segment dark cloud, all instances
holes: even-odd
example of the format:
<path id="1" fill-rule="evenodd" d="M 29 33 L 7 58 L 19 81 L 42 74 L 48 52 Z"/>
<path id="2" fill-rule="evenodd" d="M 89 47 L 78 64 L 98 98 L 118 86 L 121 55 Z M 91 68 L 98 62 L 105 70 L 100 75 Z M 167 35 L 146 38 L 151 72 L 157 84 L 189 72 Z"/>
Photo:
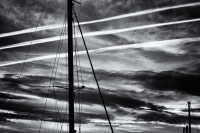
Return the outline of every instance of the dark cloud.
<path id="1" fill-rule="evenodd" d="M 192 108 L 190 109 L 192 113 L 195 112 L 200 112 L 200 108 Z M 188 112 L 188 109 L 184 109 L 181 111 L 185 112 Z"/>
<path id="2" fill-rule="evenodd" d="M 138 115 L 138 120 L 142 120 L 150 122 L 152 121 L 163 122 L 171 124 L 184 124 L 188 122 L 188 118 L 187 116 L 175 115 L 171 115 L 164 113 L 151 112 L 151 113 L 144 114 L 142 115 Z M 196 123 L 200 122 L 200 117 L 196 116 L 197 117 L 192 117 L 192 124 L 196 124 L 194 123 L 198 122 Z"/>
<path id="3" fill-rule="evenodd" d="M 187 74 L 182 73 L 173 71 L 165 71 L 167 72 L 155 73 L 145 73 L 137 75 L 138 76 L 134 79 L 140 81 L 141 81 L 142 84 L 147 88 L 155 90 L 166 91 L 176 91 L 184 93 L 187 93 L 192 95 L 199 96 L 200 94 L 198 90 L 199 86 L 200 86 L 199 81 L 200 78 L 199 75 Z"/>
<path id="4" fill-rule="evenodd" d="M 129 96 L 124 94 L 120 91 L 121 92 L 110 91 L 102 89 L 103 95 L 103 97 L 107 106 L 110 106 L 112 108 L 118 109 L 118 107 L 129 108 L 133 109 L 137 109 L 141 107 L 147 107 L 151 109 L 152 110 L 157 111 L 161 111 L 166 108 L 163 106 L 159 106 L 152 104 L 154 103 L 147 102 L 137 99 L 135 99 Z M 84 93 L 84 103 L 91 104 L 97 104 L 102 105 L 102 100 L 101 102 L 100 96 L 97 90 L 96 91 L 94 90 L 89 89 L 89 91 L 85 90 Z"/>
<path id="5" fill-rule="evenodd" d="M 200 78 L 199 73 L 199 65 L 197 61 L 194 65 L 191 65 L 187 67 L 180 68 L 176 70 L 172 71 L 155 72 L 149 71 L 136 71 L 138 72 L 131 71 L 121 71 L 123 72 L 111 71 L 111 72 L 100 70 L 96 71 L 97 77 L 100 82 L 106 82 L 108 81 L 124 83 L 124 82 L 129 83 L 133 85 L 136 84 L 140 84 L 149 89 L 163 91 L 176 91 L 186 93 L 193 95 L 198 96 L 200 95 L 198 89 L 200 86 L 199 82 Z M 136 83 L 135 81 L 140 81 Z"/>
<path id="6" fill-rule="evenodd" d="M 13 94 L 0 93 L 0 98 L 3 99 L 16 99 L 20 100 L 21 99 L 27 100 L 30 99 L 22 96 L 11 95 Z"/>
<path id="7" fill-rule="evenodd" d="M 6 87 L 17 87 L 16 89 L 16 93 L 21 93 L 36 96 L 43 98 L 47 97 L 50 98 L 56 99 L 61 101 L 65 101 L 66 99 L 66 93 L 64 89 L 60 89 L 56 88 L 56 90 L 50 89 L 47 93 L 47 89 L 41 89 L 41 87 L 36 87 L 29 85 L 31 86 L 25 85 L 28 84 L 39 84 L 46 81 L 50 79 L 46 77 L 31 76 L 27 76 L 23 77 L 17 83 L 15 79 L 13 79 L 15 75 L 10 74 L 8 74 L 2 79 L 0 80 L 4 81 L 8 86 Z M 120 92 L 116 93 L 115 91 L 110 91 L 103 89 L 102 90 L 104 99 L 107 106 L 116 109 L 119 113 L 121 112 L 119 107 L 127 108 L 138 109 L 142 107 L 148 107 L 150 110 L 158 112 L 159 112 L 166 108 L 163 106 L 159 106 L 152 104 L 154 103 L 147 102 L 133 98 Z M 42 115 L 42 107 L 39 106 L 34 104 L 29 103 L 29 101 L 25 104 L 22 102 L 14 100 L 11 104 L 12 104 L 12 106 L 8 105 L 10 104 L 4 105 L 5 101 L 2 101 L 1 108 L 2 109 L 6 110 L 10 110 L 18 113 L 19 114 L 24 114 L 22 115 L 12 115 L 8 117 L 15 117 L 23 119 L 28 119 L 28 118 L 36 120 L 41 119 Z M 86 88 L 84 92 L 84 96 L 83 103 L 91 105 L 95 104 L 102 105 L 102 102 L 98 91 L 91 88 Z M 105 115 L 99 114 L 96 115 L 86 114 L 83 113 L 83 117 L 85 120 L 85 122 L 89 120 L 90 119 L 98 118 L 105 119 Z M 57 121 L 55 120 L 57 119 L 52 116 L 56 115 L 56 111 L 51 113 L 50 113 L 47 108 L 47 112 L 45 117 L 44 120 L 48 120 L 51 118 L 52 121 Z M 22 89 L 24 88 L 18 85 L 24 85 L 29 87 L 28 88 L 30 89 Z M 81 98 L 77 92 L 76 97 L 77 100 Z M 28 99 L 22 97 L 21 100 L 26 100 Z M 5 97 L 5 99 L 9 98 L 10 97 Z M 110 118 L 113 118 L 112 114 Z M 19 108 L 14 108 L 17 106 Z M 103 117 L 98 117 L 101 115 Z"/>
<path id="8" fill-rule="evenodd" d="M 18 76 L 20 75 L 10 74 L 5 74 L 3 78 L 0 79 L 4 82 L 7 82 L 13 84 L 20 84 L 29 85 L 31 86 L 33 84 L 38 84 L 36 85 L 43 84 L 46 82 L 49 82 L 51 78 L 46 76 L 31 76 L 33 75 L 27 76 L 23 76 L 23 75 L 19 78 Z"/>
<path id="9" fill-rule="evenodd" d="M 6 74 L 4 78 L 0 80 L 7 82 L 10 88 L 13 84 L 13 87 L 18 87 L 18 91 L 21 91 L 28 94 L 32 94 L 36 96 L 42 97 L 46 97 L 47 94 L 46 89 L 41 89 L 40 86 L 37 87 L 37 85 L 41 85 L 39 84 L 46 82 L 50 80 L 51 79 L 47 77 L 37 76 L 26 76 L 19 79 L 21 80 L 17 81 L 16 79 L 13 79 L 15 75 L 10 74 Z M 165 107 L 159 107 L 150 103 L 147 103 L 143 101 L 135 99 L 131 97 L 121 94 L 119 94 L 113 91 L 108 92 L 108 91 L 103 89 L 104 92 L 103 93 L 105 100 L 108 106 L 115 107 L 115 109 L 118 105 L 121 106 L 131 108 L 137 108 L 141 106 L 146 106 L 152 109 L 153 110 L 162 109 Z M 88 89 L 84 91 L 84 99 L 85 103 L 92 104 L 99 104 L 101 105 L 102 103 L 100 99 L 100 96 L 98 91 L 91 88 L 86 88 Z M 65 90 L 63 89 L 59 89 L 53 90 L 51 86 L 50 89 L 48 93 L 48 96 L 52 98 L 58 98 L 59 100 L 63 100 L 63 92 L 65 92 Z M 32 88 L 28 90 L 26 89 L 20 88 L 19 86 L 16 86 L 21 84 L 29 87 Z M 115 77 L 117 76 L 111 75 L 111 77 Z M 109 74 L 108 76 L 105 77 L 109 77 Z M 48 85 L 47 87 L 44 88 L 48 88 Z M 120 76 L 121 78 L 123 77 L 121 76 Z"/>

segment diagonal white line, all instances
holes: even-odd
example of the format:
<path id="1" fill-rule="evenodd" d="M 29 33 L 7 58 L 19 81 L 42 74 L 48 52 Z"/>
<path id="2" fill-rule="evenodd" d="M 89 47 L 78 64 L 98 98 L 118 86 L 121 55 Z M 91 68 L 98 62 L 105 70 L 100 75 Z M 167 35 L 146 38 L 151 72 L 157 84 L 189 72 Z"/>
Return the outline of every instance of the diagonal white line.
<path id="1" fill-rule="evenodd" d="M 84 37 L 89 37 L 103 35 L 115 34 L 119 33 L 132 31 L 146 29 L 151 28 L 164 26 L 171 25 L 186 23 L 195 22 L 200 21 L 200 18 L 196 19 L 186 20 L 173 22 L 163 23 L 155 24 L 140 26 L 136 27 L 126 28 L 114 30 L 109 30 L 99 31 L 93 32 L 83 33 Z M 52 37 L 43 39 L 33 40 L 32 42 L 30 41 L 14 44 L 6 46 L 4 46 L 0 47 L 0 50 L 6 49 L 19 47 L 26 46 L 30 45 L 30 42 L 32 45 L 33 45 L 49 42 L 57 41 L 60 40 L 60 36 L 56 36 L 58 37 Z M 79 35 L 78 33 L 77 37 L 81 37 L 80 33 Z M 67 40 L 67 37 L 66 38 Z"/>
<path id="2" fill-rule="evenodd" d="M 115 50 L 119 50 L 131 48 L 142 48 L 159 47 L 171 45 L 174 45 L 187 43 L 192 42 L 196 42 L 200 41 L 200 37 L 195 37 L 197 38 L 190 38 L 176 39 L 160 41 L 151 42 L 147 43 L 133 44 L 119 46 L 115 46 L 103 48 L 91 50 L 89 50 L 89 53 L 108 52 L 109 51 Z M 56 55 L 46 55 L 48 56 L 43 56 L 32 58 L 27 59 L 25 62 L 31 62 L 43 60 L 56 58 Z M 0 64 L 0 67 L 8 66 L 13 65 L 20 64 L 24 63 L 24 60 L 21 60 L 17 61 L 13 61 L 7 62 Z M 60 54 L 60 58 L 63 58 L 68 57 L 66 52 L 62 54 Z M 79 51 L 78 54 L 81 55 L 86 54 L 86 51 Z M 75 53 L 74 54 L 75 56 Z"/>
<path id="3" fill-rule="evenodd" d="M 109 21 L 113 20 L 126 18 L 131 17 L 143 15 L 157 12 L 169 10 L 174 9 L 184 8 L 187 7 L 200 6 L 200 2 L 198 2 L 194 3 L 186 4 L 174 6 L 161 8 L 154 9 L 150 9 L 146 10 L 133 13 L 132 13 L 121 15 L 116 16 L 102 19 L 90 21 L 85 22 L 81 22 L 80 25 L 83 25 L 96 23 Z M 5 37 L 17 35 L 22 34 L 28 33 L 35 32 L 36 29 L 34 28 L 29 28 L 31 29 L 27 29 L 13 32 L 8 33 L 4 33 L 0 34 L 0 38 Z M 47 30 L 51 29 L 62 28 L 63 25 L 61 24 L 56 24 L 54 25 L 42 26 L 37 28 L 37 31 Z M 77 25 L 77 24 L 78 23 L 74 24 Z"/>

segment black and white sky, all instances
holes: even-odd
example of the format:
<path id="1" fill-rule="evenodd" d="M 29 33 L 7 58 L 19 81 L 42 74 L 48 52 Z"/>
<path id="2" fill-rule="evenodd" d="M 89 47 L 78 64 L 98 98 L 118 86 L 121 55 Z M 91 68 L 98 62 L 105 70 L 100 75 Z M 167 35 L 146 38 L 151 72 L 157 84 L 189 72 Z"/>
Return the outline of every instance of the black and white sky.
<path id="1" fill-rule="evenodd" d="M 115 133 L 157 133 L 182 132 L 182 128 L 188 123 L 187 116 L 187 101 L 191 101 L 192 113 L 192 132 L 197 133 L 198 131 L 196 126 L 200 126 L 200 43 L 200 0 L 80 0 L 81 5 L 76 4 L 75 8 L 99 83 Z M 0 5 L 0 98 L 1 124 L 2 132 L 9 133 L 38 133 L 41 125 L 40 132 L 45 133 L 63 131 L 68 131 L 68 118 L 66 110 L 68 110 L 67 95 L 66 89 L 51 86 L 66 86 L 67 82 L 67 46 L 66 41 L 60 41 L 62 31 L 65 18 L 65 0 L 47 0 L 45 5 L 45 0 L 1 0 Z M 81 131 L 84 133 L 94 133 L 111 132 L 108 123 L 106 116 L 84 47 L 83 42 L 78 29 L 76 20 L 74 22 L 74 45 L 76 45 L 77 53 L 79 60 L 74 62 L 75 70 L 75 89 L 79 89 L 84 84 L 85 89 L 76 93 L 75 98 L 76 130 L 79 131 L 79 101 L 83 100 L 81 106 L 82 113 L 81 118 Z"/>

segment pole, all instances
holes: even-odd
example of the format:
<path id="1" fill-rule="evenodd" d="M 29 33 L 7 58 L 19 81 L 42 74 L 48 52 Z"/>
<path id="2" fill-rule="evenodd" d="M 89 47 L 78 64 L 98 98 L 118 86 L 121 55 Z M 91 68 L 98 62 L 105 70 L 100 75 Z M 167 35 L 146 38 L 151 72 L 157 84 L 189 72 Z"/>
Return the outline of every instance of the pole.
<path id="1" fill-rule="evenodd" d="M 189 133 L 191 133 L 191 121 L 190 110 L 190 106 L 191 102 L 189 100 L 188 102 L 188 117 L 189 123 L 188 121 L 189 125 Z"/>
<path id="2" fill-rule="evenodd" d="M 72 20 L 73 22 L 72 13 L 72 7 L 73 5 L 72 0 L 68 0 L 67 9 L 68 7 L 68 75 L 69 91 L 68 95 L 69 105 L 69 133 L 73 133 L 75 132 L 74 129 L 74 85 L 73 68 L 73 35 Z"/>

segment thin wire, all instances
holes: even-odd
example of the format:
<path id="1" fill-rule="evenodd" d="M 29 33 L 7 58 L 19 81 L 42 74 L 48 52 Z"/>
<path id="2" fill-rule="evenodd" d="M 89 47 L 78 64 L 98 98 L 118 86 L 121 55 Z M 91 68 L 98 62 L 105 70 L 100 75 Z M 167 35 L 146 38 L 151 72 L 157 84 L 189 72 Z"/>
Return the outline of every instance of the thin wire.
<path id="1" fill-rule="evenodd" d="M 64 103 L 65 100 L 63 100 L 60 105 L 59 109 L 58 110 L 60 113 L 63 109 L 64 105 L 65 101 Z M 62 127 L 64 122 L 64 117 L 63 119 L 58 121 L 60 121 L 60 124 L 61 128 L 60 128 L 63 133 Z M 64 97 L 67 95 L 63 94 L 63 98 L 66 99 Z M 65 110 L 64 115 L 66 112 Z M 59 124 L 58 122 L 57 126 Z M 55 125 L 56 125 L 56 124 L 55 123 Z M 58 129 L 58 126 L 57 127 Z M 55 127 L 54 126 L 54 128 L 55 128 Z"/>
<path id="2" fill-rule="evenodd" d="M 74 37 L 75 43 L 75 65 L 77 74 L 77 78 L 78 88 L 80 88 L 79 81 L 79 67 L 81 71 L 80 64 L 80 62 L 78 52 L 77 38 L 78 34 L 77 34 L 76 35 L 75 25 L 74 27 L 74 33 L 75 39 Z M 78 99 L 78 112 L 77 109 L 77 105 L 75 104 L 76 110 L 78 125 L 79 129 L 79 133 L 81 132 L 81 113 L 82 111 L 81 106 L 82 108 L 81 99 L 81 93 L 82 87 L 81 89 L 77 89 L 79 90 L 74 93 L 75 95 L 78 91 L 79 92 L 78 95 L 78 97 L 76 97 L 75 98 L 75 103 L 76 103 L 77 99 L 76 101 L 76 98 Z M 82 74 L 81 72 L 81 77 L 82 85 L 83 87 L 83 83 Z M 77 28 L 77 33 L 78 33 L 78 29 Z M 79 15 L 80 17 L 80 13 L 79 11 Z"/>
<path id="3" fill-rule="evenodd" d="M 100 89 L 97 78 L 95 73 L 91 59 L 88 51 L 87 48 L 85 40 L 83 36 L 81 28 L 76 14 L 74 7 L 73 6 L 74 12 L 74 14 L 76 18 L 79 28 L 79 29 L 81 33 L 81 34 L 84 44 L 86 50 L 89 60 L 92 70 L 96 83 L 98 88 L 101 99 L 105 110 L 106 114 L 109 124 L 110 128 L 112 133 L 114 133 L 110 120 L 106 107 L 103 97 L 103 96 Z"/>
<path id="4" fill-rule="evenodd" d="M 55 83 L 56 77 L 59 63 L 61 50 L 63 42 L 63 39 L 62 39 L 60 48 L 59 49 L 59 53 L 58 60 L 56 66 L 57 64 L 56 68 L 54 80 L 53 84 L 56 84 Z M 56 100 L 55 106 L 55 110 L 56 108 L 58 112 L 57 111 L 58 115 L 58 121 L 61 121 L 61 119 L 59 115 L 60 115 L 59 110 L 57 103 L 56 93 L 55 92 L 54 85 L 53 86 L 54 96 Z M 59 122 L 57 125 L 57 129 L 58 127 Z M 64 38 L 64 33 L 63 36 Z M 63 28 L 64 30 L 64 27 Z M 61 123 L 60 122 L 60 124 L 61 124 Z"/>
<path id="5" fill-rule="evenodd" d="M 84 88 L 86 87 L 84 87 L 80 90 L 82 90 L 80 101 L 81 106 L 79 107 L 80 111 L 79 109 L 80 113 L 79 111 L 80 115 L 80 117 L 79 120 L 80 118 L 79 123 L 80 121 L 79 129 L 79 133 L 81 133 L 81 125 L 82 121 L 81 120 L 82 114 L 83 100 Z M 79 53 L 77 53 L 78 57 L 78 61 L 79 65 L 78 63 L 79 67 L 81 76 L 81 81 L 83 87 L 83 83 L 82 72 L 80 62 Z M 81 4 L 80 5 L 80 9 L 79 12 L 80 10 L 79 15 L 79 20 L 81 16 Z M 81 2 L 82 4 L 82 0 L 80 0 L 80 4 Z M 78 48 L 77 46 L 77 50 L 78 52 Z"/>
<path id="6" fill-rule="evenodd" d="M 80 69 L 81 78 L 82 88 L 75 92 L 76 93 L 81 91 L 82 90 L 81 96 L 80 94 L 79 97 L 80 98 L 79 101 L 80 99 L 79 103 L 80 107 L 79 105 L 79 116 L 80 114 L 79 118 L 80 116 L 79 121 L 80 122 L 79 129 L 79 133 L 81 133 L 81 122 L 82 110 L 83 96 L 85 86 L 84 88 L 83 85 L 83 81 L 81 68 L 79 56 L 78 52 L 77 53 L 78 57 L 77 55 L 78 61 L 78 65 L 80 66 L 78 66 Z M 78 47 L 77 46 L 77 51 L 78 51 Z"/>
<path id="7" fill-rule="evenodd" d="M 56 58 L 55 58 L 52 72 L 49 85 L 48 92 L 46 98 L 43 112 L 42 119 L 40 125 L 39 132 L 40 133 L 42 124 L 42 120 L 43 120 L 44 114 L 46 107 L 48 96 L 51 84 L 51 83 L 53 79 L 53 75 L 55 68 L 58 56 L 60 46 L 62 38 L 63 30 L 65 28 L 63 28 L 61 32 L 60 38 L 57 50 L 56 54 Z M 63 26 L 64 27 L 64 23 Z"/>
<path id="8" fill-rule="evenodd" d="M 39 25 L 39 23 L 42 17 L 43 12 L 46 6 L 47 0 L 45 0 L 44 4 L 42 8 L 41 13 L 38 20 L 35 30 L 32 36 L 31 42 L 28 48 L 28 50 L 24 61 L 23 64 L 22 68 L 20 72 L 18 80 L 20 80 L 22 74 L 25 64 L 26 61 L 28 57 L 32 44 L 33 40 L 35 37 L 36 32 Z M 14 97 L 14 96 L 16 92 L 16 88 L 18 87 L 15 87 L 12 97 Z M 3 129 L 5 125 L 5 121 L 4 121 L 1 131 L 1 133 L 3 132 Z M 11 105 L 13 100 L 12 98 L 11 101 L 9 105 L 8 104 L 8 109 Z"/>
<path id="9" fill-rule="evenodd" d="M 65 48 L 65 53 L 67 53 L 67 39 L 66 41 L 67 35 L 67 24 L 68 20 L 67 22 L 68 18 L 68 17 L 67 13 L 68 15 L 67 8 L 67 0 L 65 0 L 65 16 L 66 20 L 65 25 L 65 45 L 66 43 Z M 66 113 L 67 112 L 68 112 L 68 106 L 70 105 L 67 105 L 68 101 L 68 91 L 66 88 Z M 66 57 L 66 86 L 67 88 L 67 80 L 68 66 L 67 68 L 68 61 Z M 69 132 L 69 126 L 67 126 L 67 133 Z M 66 115 L 67 118 L 67 115 L 68 113 Z"/>
<path id="10" fill-rule="evenodd" d="M 76 32 L 75 35 L 75 42 L 76 40 L 75 45 L 75 49 L 76 63 L 77 76 L 78 88 L 80 88 L 79 84 L 79 67 L 80 69 L 82 85 L 83 86 L 83 82 L 81 68 L 80 61 L 79 57 L 78 50 L 77 40 L 78 34 L 77 35 L 77 38 L 76 36 Z M 82 99 L 81 101 L 83 93 L 81 93 L 84 88 L 84 87 L 81 88 L 82 89 L 77 89 L 79 90 L 74 93 L 80 92 L 78 94 L 78 102 L 79 106 L 78 110 L 79 108 L 78 113 L 78 121 L 79 129 L 79 133 L 81 133 L 81 122 L 82 108 Z M 80 17 L 80 12 L 79 13 L 79 19 Z M 81 10 L 81 4 L 80 6 L 80 10 Z M 77 28 L 77 32 L 78 33 L 78 30 Z"/>
<path id="11" fill-rule="evenodd" d="M 55 84 L 56 77 L 58 66 L 59 61 L 60 57 L 61 50 L 63 42 L 64 41 L 62 41 L 60 49 L 59 54 L 57 65 L 55 74 L 54 83 Z M 62 122 L 59 124 L 62 125 Z M 66 36 L 64 35 L 63 35 L 64 37 Z M 65 22 L 63 23 L 65 24 Z M 65 25 L 65 26 L 66 26 L 67 25 Z M 64 26 L 64 28 L 65 28 L 65 27 Z M 54 89 L 54 91 L 55 91 L 55 90 Z M 59 115 L 59 114 L 58 113 L 58 115 Z"/>
<path id="12" fill-rule="evenodd" d="M 77 74 L 76 76 L 77 76 L 77 84 L 78 84 L 78 88 L 79 88 L 79 72 L 78 72 L 78 63 L 77 63 L 77 39 L 76 39 L 76 30 L 75 30 L 75 26 L 74 26 L 74 36 L 75 36 L 75 38 L 74 39 L 75 41 L 74 42 L 75 42 L 75 69 Z M 78 125 L 81 125 L 79 124 L 79 108 L 77 109 L 77 106 L 76 106 L 77 121 L 78 121 Z M 81 103 L 79 102 L 79 95 L 78 95 L 78 105 Z M 75 97 L 75 100 L 77 97 Z M 80 107 L 79 105 L 78 107 Z M 74 23 L 74 22 L 73 22 Z M 74 93 L 75 94 L 75 93 Z M 78 110 L 78 111 L 77 111 Z"/>
<path id="13" fill-rule="evenodd" d="M 58 62 L 57 65 L 55 75 L 54 82 L 55 84 L 56 75 L 58 67 Z M 64 121 L 63 119 L 63 122 L 60 122 L 61 130 L 62 132 L 62 126 Z M 58 109 L 58 112 L 61 112 L 59 110 L 62 110 L 63 106 L 62 109 L 60 106 L 60 109 Z M 61 49 L 60 47 L 59 57 L 60 57 Z M 59 63 L 59 59 L 58 57 L 58 61 Z M 59 118 L 61 117 L 60 116 L 58 116 Z M 62 48 L 62 43 L 61 46 Z M 57 114 L 59 115 L 59 113 Z M 58 124 L 59 124 L 58 122 L 57 126 Z M 66 27 L 66 24 L 65 25 Z M 64 36 L 65 36 L 65 35 L 64 34 Z M 66 112 L 66 111 L 65 110 L 65 112 Z M 61 121 L 62 120 L 60 120 L 60 121 Z M 57 128 L 58 128 L 59 127 L 57 127 Z"/>
<path id="14" fill-rule="evenodd" d="M 83 83 L 82 72 L 80 63 L 79 54 L 78 52 L 75 54 L 77 54 L 78 64 L 78 68 L 80 69 L 80 73 L 81 77 L 80 75 L 81 79 L 82 87 L 79 91 L 78 89 L 79 93 L 79 133 L 81 133 L 81 128 L 82 120 L 81 122 L 82 112 L 83 100 L 84 88 L 86 87 L 83 87 Z M 81 4 L 80 5 L 79 19 L 80 19 L 81 11 Z M 77 50 L 78 51 L 78 45 L 76 48 L 76 52 Z M 76 90 L 75 94 L 77 92 Z M 80 2 L 81 3 L 81 0 Z M 77 29 L 78 31 L 78 28 Z"/>

